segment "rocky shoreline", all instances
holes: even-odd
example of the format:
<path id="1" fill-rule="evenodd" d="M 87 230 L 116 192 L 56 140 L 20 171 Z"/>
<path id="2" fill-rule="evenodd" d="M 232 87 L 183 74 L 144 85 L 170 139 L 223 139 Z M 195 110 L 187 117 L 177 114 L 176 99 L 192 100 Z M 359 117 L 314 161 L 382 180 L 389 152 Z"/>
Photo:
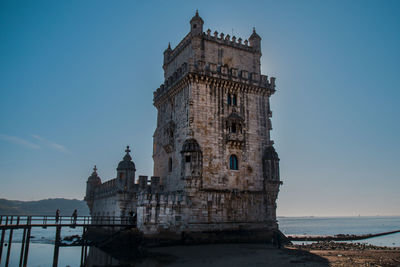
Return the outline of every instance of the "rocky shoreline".
<path id="1" fill-rule="evenodd" d="M 389 247 L 383 246 L 385 247 L 370 245 L 371 244 L 359 243 L 348 243 L 344 242 L 324 241 L 320 241 L 315 243 L 307 244 L 299 244 L 291 245 L 294 247 L 299 249 L 312 250 L 353 250 L 357 251 L 364 250 L 390 250 L 399 251 L 400 253 L 400 247 Z"/>
<path id="2" fill-rule="evenodd" d="M 333 236 L 327 235 L 329 236 L 322 236 L 316 235 L 318 236 L 300 235 L 288 235 L 287 238 L 291 241 L 351 241 L 368 239 L 369 238 L 383 236 L 398 233 L 400 232 L 400 230 L 395 230 L 397 231 L 384 232 L 372 234 L 355 235 L 353 234 L 338 234 Z"/>
<path id="3" fill-rule="evenodd" d="M 360 243 L 350 243 L 327 241 L 320 241 L 312 244 L 292 245 L 287 247 L 298 253 L 302 251 L 318 256 L 326 260 L 330 266 L 336 267 L 339 266 L 381 266 L 396 267 L 400 266 L 400 247 L 383 247 Z"/>

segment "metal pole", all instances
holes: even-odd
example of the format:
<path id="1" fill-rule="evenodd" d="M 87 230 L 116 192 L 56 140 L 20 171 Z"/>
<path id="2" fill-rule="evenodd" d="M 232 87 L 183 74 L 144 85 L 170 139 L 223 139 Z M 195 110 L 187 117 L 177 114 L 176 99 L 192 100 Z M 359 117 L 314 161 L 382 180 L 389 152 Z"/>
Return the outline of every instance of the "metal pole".
<path id="1" fill-rule="evenodd" d="M 60 238 L 61 226 L 57 226 L 56 228 L 55 245 L 54 250 L 53 263 L 53 267 L 57 267 L 58 263 L 59 250 Z"/>
<path id="2" fill-rule="evenodd" d="M 24 228 L 23 233 L 23 237 L 21 245 L 20 259 L 19 266 L 20 267 L 22 266 L 24 253 L 25 244 L 26 236 L 26 228 Z"/>
<path id="3" fill-rule="evenodd" d="M 11 250 L 12 241 L 13 235 L 13 230 L 11 227 L 10 229 L 8 245 L 6 260 L 5 267 L 8 267 L 10 254 Z M 13 221 L 13 216 L 11 216 L 10 223 L 11 225 Z"/>
<path id="4" fill-rule="evenodd" d="M 87 246 L 86 244 L 85 244 L 84 248 L 85 246 L 84 253 L 84 267 L 86 265 L 87 251 Z"/>
<path id="5" fill-rule="evenodd" d="M 23 267 L 26 267 L 27 265 L 28 256 L 30 240 L 31 232 L 31 225 L 30 227 L 31 221 L 31 216 L 27 217 L 27 222 L 28 228 L 26 238 L 26 243 L 25 247 L 24 256 Z"/>
<path id="6" fill-rule="evenodd" d="M 85 227 L 83 227 L 82 237 L 82 241 L 81 256 L 81 261 L 80 266 L 83 267 L 84 265 L 84 247 L 86 242 L 85 241 L 83 238 L 85 234 Z"/>
<path id="7" fill-rule="evenodd" d="M 2 253 L 4 241 L 5 233 L 6 230 L 4 229 L 2 229 L 2 232 L 0 244 L 0 262 L 1 264 Z"/>
<path id="8" fill-rule="evenodd" d="M 8 267 L 10 254 L 11 250 L 12 241 L 13 235 L 13 229 L 8 230 L 10 231 L 8 245 L 6 260 L 5 267 Z"/>

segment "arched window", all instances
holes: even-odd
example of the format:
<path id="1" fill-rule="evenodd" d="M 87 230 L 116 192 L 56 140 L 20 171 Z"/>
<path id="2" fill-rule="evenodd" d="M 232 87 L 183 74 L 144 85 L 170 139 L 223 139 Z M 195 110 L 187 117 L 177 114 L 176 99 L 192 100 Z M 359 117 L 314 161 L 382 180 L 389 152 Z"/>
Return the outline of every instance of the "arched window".
<path id="1" fill-rule="evenodd" d="M 230 169 L 233 170 L 238 170 L 238 160 L 236 155 L 231 155 L 230 158 Z"/>
<path id="2" fill-rule="evenodd" d="M 228 94 L 227 100 L 228 104 L 228 106 L 231 106 L 232 102 L 231 94 Z"/>
<path id="3" fill-rule="evenodd" d="M 171 172 L 172 172 L 172 160 L 173 159 L 169 158 L 168 163 L 168 171 Z"/>
<path id="4" fill-rule="evenodd" d="M 232 102 L 233 106 L 237 106 L 237 98 L 236 94 L 233 94 L 232 98 Z"/>

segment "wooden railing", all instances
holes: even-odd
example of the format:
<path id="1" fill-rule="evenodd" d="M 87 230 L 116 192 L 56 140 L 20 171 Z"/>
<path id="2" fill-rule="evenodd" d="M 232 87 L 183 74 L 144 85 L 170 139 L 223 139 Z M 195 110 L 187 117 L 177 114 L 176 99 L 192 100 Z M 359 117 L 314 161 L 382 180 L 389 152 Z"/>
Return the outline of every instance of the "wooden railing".
<path id="1" fill-rule="evenodd" d="M 136 224 L 136 218 L 132 216 L 93 216 L 95 217 L 87 216 L 77 216 L 76 218 L 72 216 L 60 216 L 57 218 L 56 216 L 38 215 L 28 215 L 30 216 L 22 215 L 0 215 L 0 229 L 12 229 L 30 227 L 40 227 L 47 228 L 45 227 L 68 226 L 74 227 L 79 226 L 84 226 L 88 227 L 97 226 L 97 227 L 104 226 L 131 226 Z"/>
<path id="2" fill-rule="evenodd" d="M 0 262 L 1 264 L 3 253 L 3 247 L 5 243 L 6 230 L 9 236 L 6 242 L 7 246 L 7 250 L 4 256 L 6 257 L 5 266 L 8 267 L 10 259 L 10 253 L 12 245 L 13 235 L 13 231 L 17 229 L 23 229 L 19 265 L 17 266 L 27 266 L 29 246 L 31 235 L 31 229 L 34 227 L 40 227 L 44 228 L 51 227 L 56 227 L 53 263 L 53 267 L 58 266 L 58 260 L 59 250 L 61 243 L 61 231 L 62 227 L 82 227 L 82 235 L 83 237 L 89 227 L 113 227 L 131 228 L 136 227 L 136 217 L 132 216 L 125 216 L 121 217 L 113 216 L 75 216 L 58 216 L 36 215 L 0 215 L 0 228 L 1 232 L 0 247 Z M 81 266 L 85 266 L 85 262 L 87 251 L 87 243 L 85 239 L 83 242 L 81 254 Z"/>

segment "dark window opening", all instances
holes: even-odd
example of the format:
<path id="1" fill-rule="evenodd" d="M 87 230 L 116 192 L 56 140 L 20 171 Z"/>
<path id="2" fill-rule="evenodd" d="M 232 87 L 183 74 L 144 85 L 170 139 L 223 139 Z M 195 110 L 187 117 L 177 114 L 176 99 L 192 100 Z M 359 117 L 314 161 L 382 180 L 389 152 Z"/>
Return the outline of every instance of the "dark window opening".
<path id="1" fill-rule="evenodd" d="M 123 172 L 122 174 L 121 172 L 119 175 L 119 178 L 123 178 L 124 176 Z"/>
<path id="2" fill-rule="evenodd" d="M 233 99 L 232 103 L 233 101 L 233 106 L 236 106 L 237 104 L 237 98 L 236 94 L 233 94 Z"/>
<path id="3" fill-rule="evenodd" d="M 232 133 L 236 133 L 236 123 L 232 123 L 231 130 Z"/>
<path id="4" fill-rule="evenodd" d="M 172 172 L 172 160 L 173 159 L 169 158 L 168 163 L 168 171 L 171 172 Z"/>
<path id="5" fill-rule="evenodd" d="M 231 106 L 231 94 L 228 94 L 228 96 L 227 101 L 229 106 Z"/>
<path id="6" fill-rule="evenodd" d="M 185 161 L 186 163 L 190 163 L 191 161 L 191 156 L 185 156 Z"/>
<path id="7" fill-rule="evenodd" d="M 236 156 L 237 155 L 231 155 L 230 158 L 230 169 L 233 170 L 238 170 L 238 160 Z"/>
<path id="8" fill-rule="evenodd" d="M 195 24 L 194 23 L 193 28 L 196 28 L 198 26 Z"/>

